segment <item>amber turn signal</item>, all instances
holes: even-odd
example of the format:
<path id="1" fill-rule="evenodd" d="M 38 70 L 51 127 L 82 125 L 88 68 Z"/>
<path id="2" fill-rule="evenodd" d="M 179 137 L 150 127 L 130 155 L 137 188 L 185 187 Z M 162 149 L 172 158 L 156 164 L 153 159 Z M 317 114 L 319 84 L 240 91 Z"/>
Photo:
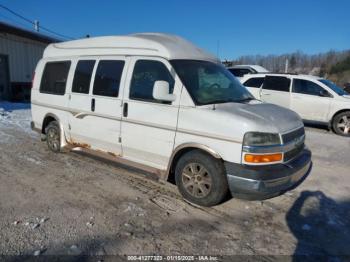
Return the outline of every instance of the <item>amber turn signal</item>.
<path id="1" fill-rule="evenodd" d="M 245 162 L 250 163 L 264 163 L 273 162 L 277 162 L 282 160 L 282 153 L 278 153 L 274 154 L 257 155 L 249 154 L 245 154 L 244 158 Z"/>

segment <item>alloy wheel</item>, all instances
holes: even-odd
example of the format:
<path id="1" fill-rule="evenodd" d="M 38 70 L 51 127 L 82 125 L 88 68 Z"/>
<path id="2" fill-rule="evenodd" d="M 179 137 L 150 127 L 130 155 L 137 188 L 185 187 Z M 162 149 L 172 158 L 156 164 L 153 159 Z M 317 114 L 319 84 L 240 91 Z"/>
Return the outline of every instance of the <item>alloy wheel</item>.
<path id="1" fill-rule="evenodd" d="M 209 173 L 206 168 L 202 165 L 198 163 L 188 163 L 183 170 L 182 175 L 182 179 L 183 185 L 186 191 L 193 196 L 197 198 L 201 198 L 205 197 L 210 193 L 212 185 L 212 179 Z"/>
<path id="2" fill-rule="evenodd" d="M 350 133 L 350 115 L 345 115 L 341 118 L 340 118 L 337 124 L 337 128 L 345 135 L 349 135 Z"/>
<path id="3" fill-rule="evenodd" d="M 47 138 L 48 146 L 49 146 L 51 150 L 57 152 L 59 150 L 60 144 L 60 138 L 58 130 L 55 128 L 49 128 L 47 134 Z"/>

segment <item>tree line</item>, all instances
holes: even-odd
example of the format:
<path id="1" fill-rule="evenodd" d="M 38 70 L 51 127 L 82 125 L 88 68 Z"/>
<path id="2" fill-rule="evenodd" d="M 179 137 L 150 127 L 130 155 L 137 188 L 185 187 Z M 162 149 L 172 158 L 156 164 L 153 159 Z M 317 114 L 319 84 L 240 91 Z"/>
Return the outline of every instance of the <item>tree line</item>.
<path id="1" fill-rule="evenodd" d="M 285 72 L 286 60 L 288 60 L 288 73 L 297 73 L 310 74 L 322 76 L 326 76 L 330 74 L 338 73 L 342 70 L 348 70 L 346 66 L 338 66 L 335 72 L 333 68 L 338 64 L 343 64 L 344 60 L 348 59 L 348 63 L 350 64 L 350 48 L 349 50 L 339 51 L 331 50 L 325 53 L 314 54 L 310 55 L 299 51 L 292 53 L 285 54 L 279 55 L 254 55 L 242 56 L 237 59 L 230 61 L 223 61 L 228 66 L 242 64 L 255 64 L 260 65 L 266 68 L 272 72 Z"/>

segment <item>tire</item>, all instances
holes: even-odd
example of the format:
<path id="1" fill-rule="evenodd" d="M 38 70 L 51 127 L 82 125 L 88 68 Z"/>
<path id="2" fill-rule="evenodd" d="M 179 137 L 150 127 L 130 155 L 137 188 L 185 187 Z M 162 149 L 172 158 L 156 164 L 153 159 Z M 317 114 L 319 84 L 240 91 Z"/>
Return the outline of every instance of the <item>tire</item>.
<path id="1" fill-rule="evenodd" d="M 180 158 L 175 169 L 175 178 L 177 186 L 184 199 L 192 203 L 202 206 L 213 206 L 222 202 L 228 193 L 228 184 L 225 169 L 220 160 L 216 159 L 201 151 L 197 150 L 194 150 L 187 153 Z"/>
<path id="2" fill-rule="evenodd" d="M 335 133 L 342 136 L 346 136 L 350 137 L 350 111 L 346 111 L 336 115 L 333 119 L 332 126 Z"/>
<path id="3" fill-rule="evenodd" d="M 60 140 L 61 142 L 60 135 L 60 130 L 59 125 L 57 121 L 54 121 L 50 122 L 46 129 L 46 139 L 48 148 L 53 152 L 58 153 L 60 152 Z"/>

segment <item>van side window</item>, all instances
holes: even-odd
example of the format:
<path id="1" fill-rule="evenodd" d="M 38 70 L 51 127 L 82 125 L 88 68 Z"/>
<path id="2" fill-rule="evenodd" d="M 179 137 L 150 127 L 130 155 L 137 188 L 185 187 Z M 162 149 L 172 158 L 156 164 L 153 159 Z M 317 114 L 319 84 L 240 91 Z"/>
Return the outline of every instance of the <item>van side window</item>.
<path id="1" fill-rule="evenodd" d="M 93 87 L 93 94 L 96 95 L 112 97 L 118 97 L 119 91 L 120 82 L 125 62 L 117 60 L 101 60 L 98 65 L 96 72 L 95 79 Z"/>
<path id="2" fill-rule="evenodd" d="M 256 77 L 258 78 L 251 78 L 246 81 L 243 85 L 247 87 L 260 88 L 264 81 L 264 77 L 258 77 L 260 78 Z"/>
<path id="3" fill-rule="evenodd" d="M 263 86 L 263 89 L 265 89 L 277 91 L 289 92 L 290 90 L 290 84 L 291 80 L 290 79 L 286 77 L 272 76 L 266 76 L 265 79 Z"/>
<path id="4" fill-rule="evenodd" d="M 79 93 L 88 94 L 89 92 L 90 83 L 93 69 L 94 68 L 95 60 L 80 60 L 82 61 L 78 61 L 75 71 L 73 83 L 72 88 L 72 92 Z"/>
<path id="5" fill-rule="evenodd" d="M 70 61 L 61 61 L 57 62 L 50 62 L 46 63 L 43 73 L 40 86 L 40 93 L 44 93 L 56 95 L 64 95 L 65 93 L 66 88 L 66 84 L 71 63 Z"/>
<path id="6" fill-rule="evenodd" d="M 167 81 L 169 83 L 170 93 L 173 93 L 174 85 L 175 82 L 173 78 L 167 68 L 163 63 L 158 61 L 144 60 L 138 60 L 135 65 L 131 82 L 130 87 L 130 99 L 146 101 L 159 103 L 161 103 L 153 98 L 153 87 L 155 82 L 159 80 Z"/>
<path id="7" fill-rule="evenodd" d="M 298 79 L 294 79 L 293 82 L 293 92 L 296 93 L 311 95 L 318 96 L 321 94 L 321 91 L 327 91 L 315 83 L 312 82 L 307 80 Z"/>

